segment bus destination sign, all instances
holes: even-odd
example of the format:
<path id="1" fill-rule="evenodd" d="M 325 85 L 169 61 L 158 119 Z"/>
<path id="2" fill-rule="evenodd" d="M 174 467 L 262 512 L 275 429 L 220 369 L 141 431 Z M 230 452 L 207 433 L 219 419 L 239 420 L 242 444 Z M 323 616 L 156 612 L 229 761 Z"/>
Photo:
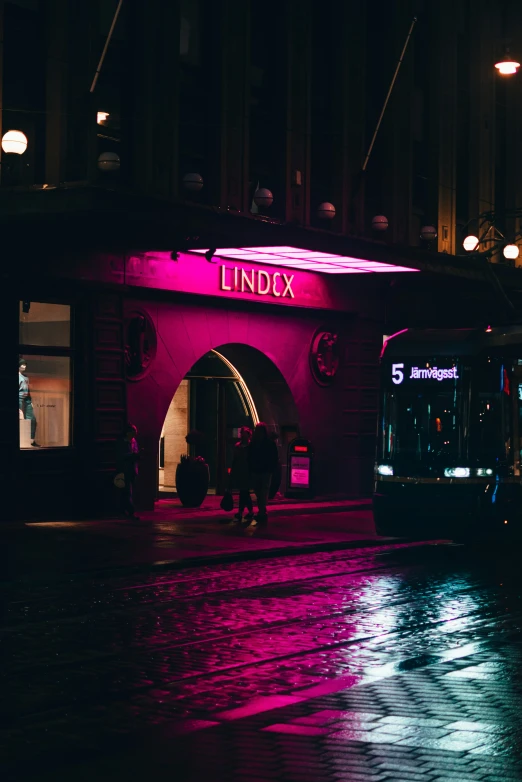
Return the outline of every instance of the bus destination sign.
<path id="1" fill-rule="evenodd" d="M 392 382 L 396 385 L 401 384 L 405 378 L 405 371 L 407 379 L 412 380 L 432 380 L 439 381 L 459 379 L 456 366 L 449 368 L 440 368 L 436 366 L 430 367 L 431 366 L 424 367 L 412 366 L 405 370 L 405 363 L 394 363 L 392 366 Z"/>

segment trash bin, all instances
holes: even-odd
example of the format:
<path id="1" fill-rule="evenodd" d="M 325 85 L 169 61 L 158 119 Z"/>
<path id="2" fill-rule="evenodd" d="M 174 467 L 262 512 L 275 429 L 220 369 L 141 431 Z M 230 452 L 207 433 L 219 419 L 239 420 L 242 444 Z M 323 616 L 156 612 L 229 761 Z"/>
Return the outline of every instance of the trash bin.
<path id="1" fill-rule="evenodd" d="M 302 438 L 297 438 L 289 442 L 287 460 L 287 480 L 285 496 L 288 498 L 295 498 L 308 499 L 314 497 L 313 484 L 313 469 L 314 453 L 310 441 Z"/>

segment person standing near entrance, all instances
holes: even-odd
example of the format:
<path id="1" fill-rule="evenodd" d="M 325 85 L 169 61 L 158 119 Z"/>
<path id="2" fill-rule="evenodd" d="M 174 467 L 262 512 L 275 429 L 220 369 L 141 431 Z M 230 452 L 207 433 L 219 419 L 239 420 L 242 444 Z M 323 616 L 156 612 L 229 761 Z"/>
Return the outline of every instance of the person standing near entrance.
<path id="1" fill-rule="evenodd" d="M 253 506 L 250 494 L 251 484 L 250 473 L 248 459 L 248 450 L 250 445 L 252 433 L 248 427 L 244 426 L 239 429 L 240 440 L 235 445 L 230 477 L 230 486 L 239 489 L 239 501 L 238 512 L 234 517 L 235 520 L 241 522 L 245 508 L 247 509 L 246 519 L 249 523 L 254 517 Z"/>
<path id="2" fill-rule="evenodd" d="M 259 524 L 267 524 L 267 503 L 273 474 L 278 465 L 278 451 L 274 440 L 269 437 L 267 425 L 261 422 L 256 425 L 248 451 L 248 460 L 252 482 L 258 505 L 258 514 L 256 519 Z"/>
<path id="3" fill-rule="evenodd" d="M 135 515 L 135 509 L 133 499 L 133 493 L 134 485 L 138 475 L 138 462 L 140 457 L 137 439 L 137 428 L 131 423 L 129 423 L 117 444 L 116 464 L 118 474 L 123 474 L 124 483 L 120 490 L 121 508 L 124 515 L 133 520 L 139 520 L 139 517 Z"/>
<path id="4" fill-rule="evenodd" d="M 27 364 L 25 359 L 19 359 L 19 408 L 24 419 L 31 421 L 30 426 L 31 430 L 30 434 L 32 447 L 41 447 L 35 440 L 36 434 L 37 423 L 32 402 L 29 384 L 29 379 L 27 375 Z"/>

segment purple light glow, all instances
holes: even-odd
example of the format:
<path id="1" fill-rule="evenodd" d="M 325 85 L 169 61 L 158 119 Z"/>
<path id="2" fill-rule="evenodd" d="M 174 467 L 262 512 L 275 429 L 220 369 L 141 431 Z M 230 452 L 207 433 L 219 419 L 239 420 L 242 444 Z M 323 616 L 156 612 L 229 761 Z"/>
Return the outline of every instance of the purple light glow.
<path id="1" fill-rule="evenodd" d="M 331 274 L 410 272 L 415 272 L 420 270 L 386 263 L 308 250 L 294 247 L 281 246 L 267 247 L 219 248 L 214 252 L 214 257 L 236 261 L 271 264 L 286 267 Z M 209 249 L 195 249 L 188 252 L 200 254 L 205 254 Z"/>

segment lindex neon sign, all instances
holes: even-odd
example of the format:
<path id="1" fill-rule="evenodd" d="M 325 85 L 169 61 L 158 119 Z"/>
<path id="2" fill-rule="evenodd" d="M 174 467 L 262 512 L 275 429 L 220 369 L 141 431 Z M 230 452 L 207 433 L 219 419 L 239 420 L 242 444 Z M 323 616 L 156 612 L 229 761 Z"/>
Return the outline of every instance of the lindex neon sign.
<path id="1" fill-rule="evenodd" d="M 455 380 L 460 378 L 457 372 L 457 367 L 445 368 L 438 368 L 437 366 L 429 367 L 424 367 L 412 366 L 409 370 L 410 374 L 406 376 L 410 380 L 434 380 L 440 382 L 446 380 Z M 392 382 L 396 385 L 401 384 L 405 378 L 405 363 L 394 363 L 392 366 Z"/>
<path id="2" fill-rule="evenodd" d="M 262 296 L 270 295 L 279 298 L 295 298 L 292 286 L 295 275 L 278 271 L 271 273 L 263 270 L 247 269 L 239 267 L 228 268 L 222 264 L 221 268 L 220 287 L 222 291 L 234 291 L 243 293 L 248 292 Z"/>

